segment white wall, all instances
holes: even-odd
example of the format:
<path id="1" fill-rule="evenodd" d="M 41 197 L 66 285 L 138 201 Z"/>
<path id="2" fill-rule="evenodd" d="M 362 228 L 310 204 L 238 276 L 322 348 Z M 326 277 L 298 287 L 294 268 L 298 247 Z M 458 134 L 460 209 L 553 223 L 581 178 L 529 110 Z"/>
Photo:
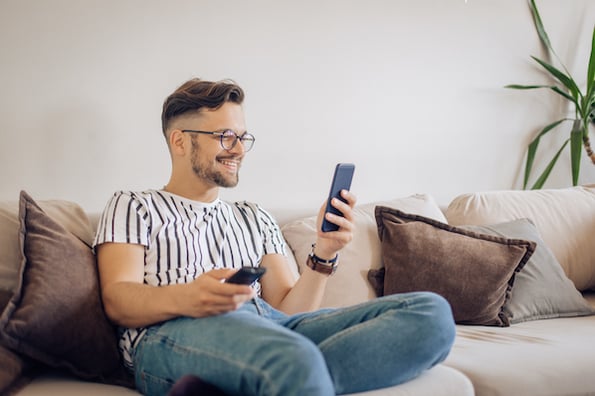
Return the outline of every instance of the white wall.
<path id="1" fill-rule="evenodd" d="M 169 177 L 169 158 L 160 130 L 160 109 L 165 96 L 190 77 L 235 79 L 247 92 L 246 112 L 248 127 L 257 137 L 257 144 L 244 163 L 239 187 L 224 192 L 225 199 L 249 199 L 271 207 L 318 208 L 327 191 L 334 162 L 355 162 L 357 166 L 353 187 L 361 203 L 419 192 L 431 193 L 443 205 L 460 193 L 479 190 L 520 188 L 526 145 L 539 128 L 567 111 L 552 93 L 506 90 L 504 84 L 548 81 L 528 57 L 542 54 L 526 0 L 385 0 L 357 1 L 323 0 L 287 1 L 111 0 L 0 0 L 0 200 L 16 199 L 21 188 L 39 199 L 60 198 L 77 201 L 88 210 L 100 211 L 113 190 L 161 187 Z M 584 86 L 595 11 L 594 0 L 538 0 L 544 23 L 561 58 Z M 564 155 L 548 187 L 570 186 L 568 158 Z M 544 166 L 568 132 L 563 129 L 542 145 L 547 149 L 537 166 Z M 595 182 L 595 168 L 584 159 L 580 183 Z"/>

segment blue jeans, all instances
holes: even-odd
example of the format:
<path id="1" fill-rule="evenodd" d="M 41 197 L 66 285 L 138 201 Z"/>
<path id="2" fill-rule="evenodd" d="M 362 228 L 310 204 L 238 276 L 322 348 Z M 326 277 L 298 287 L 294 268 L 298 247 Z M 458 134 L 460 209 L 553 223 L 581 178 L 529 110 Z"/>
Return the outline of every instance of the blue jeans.
<path id="1" fill-rule="evenodd" d="M 179 318 L 150 327 L 133 352 L 136 383 L 139 390 L 146 395 L 165 395 L 177 379 L 186 374 L 193 374 L 218 387 L 229 395 L 304 396 L 331 395 L 358 392 L 395 385 L 411 379 L 445 359 L 454 341 L 455 329 L 450 306 L 442 297 L 427 291 L 386 296 L 346 308 L 328 309 L 288 316 L 274 309 L 261 299 L 256 299 L 236 311 L 221 315 L 197 319 Z"/>

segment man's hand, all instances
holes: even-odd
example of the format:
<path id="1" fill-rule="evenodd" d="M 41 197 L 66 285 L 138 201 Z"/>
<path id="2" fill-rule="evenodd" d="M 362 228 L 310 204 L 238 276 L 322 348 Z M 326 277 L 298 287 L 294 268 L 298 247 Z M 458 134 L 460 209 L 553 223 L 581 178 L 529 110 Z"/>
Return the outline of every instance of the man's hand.
<path id="1" fill-rule="evenodd" d="M 186 316 L 197 317 L 203 317 L 221 314 L 238 309 L 241 305 L 255 297 L 255 290 L 251 287 L 247 285 L 242 285 L 226 283 L 223 281 L 234 274 L 237 270 L 229 269 L 216 269 L 205 273 L 196 278 L 193 282 L 189 283 L 182 297 L 184 301 L 184 309 Z"/>
<path id="2" fill-rule="evenodd" d="M 323 259 L 331 259 L 344 247 L 352 240 L 354 226 L 353 221 L 353 212 L 352 210 L 356 203 L 356 196 L 347 190 L 341 190 L 341 197 L 347 201 L 347 204 L 336 198 L 332 198 L 331 205 L 340 211 L 343 215 L 343 217 L 335 215 L 331 213 L 325 213 L 326 202 L 321 206 L 317 221 L 317 238 L 315 252 L 317 256 Z M 328 232 L 321 232 L 321 226 L 323 216 L 329 221 L 339 226 L 338 231 Z"/>

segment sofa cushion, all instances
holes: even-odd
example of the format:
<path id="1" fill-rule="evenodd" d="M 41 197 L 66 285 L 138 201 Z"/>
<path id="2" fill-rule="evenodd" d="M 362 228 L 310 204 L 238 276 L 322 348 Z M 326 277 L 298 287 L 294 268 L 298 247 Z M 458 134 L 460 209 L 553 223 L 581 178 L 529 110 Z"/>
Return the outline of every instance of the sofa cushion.
<path id="1" fill-rule="evenodd" d="M 457 334 L 454 345 L 445 362 L 446 365 L 461 371 L 472 380 L 476 395 L 506 396 L 513 395 L 586 396 L 595 394 L 595 378 L 593 374 L 595 365 L 595 354 L 592 349 L 595 344 L 595 316 L 580 317 L 523 322 L 507 328 L 467 326 L 457 326 Z"/>
<path id="2" fill-rule="evenodd" d="M 460 372 L 452 368 L 439 364 L 424 372 L 414 379 L 395 386 L 362 392 L 352 393 L 348 396 L 405 396 L 420 395 L 443 396 L 475 396 L 471 381 Z M 34 378 L 33 382 L 24 390 L 23 395 L 32 396 L 62 395 L 69 396 L 140 396 L 138 392 L 120 387 L 77 380 L 67 376 L 51 373 Z M 208 396 L 208 394 L 202 393 L 195 396 Z"/>
<path id="3" fill-rule="evenodd" d="M 356 206 L 353 211 L 355 228 L 353 234 L 353 240 L 340 252 L 339 265 L 336 273 L 329 279 L 322 302 L 322 307 L 340 307 L 362 302 L 375 297 L 374 291 L 366 280 L 367 272 L 370 268 L 380 268 L 381 264 L 380 249 L 380 242 L 377 234 L 374 213 L 375 206 L 380 205 L 401 209 L 412 213 L 416 213 L 442 221 L 446 221 L 442 211 L 431 196 L 424 194 L 417 194 L 411 196 L 385 201 L 365 204 Z M 296 259 L 301 272 L 304 268 L 307 257 L 316 238 L 316 217 L 312 216 L 290 222 L 282 227 L 283 234 Z"/>
<path id="4" fill-rule="evenodd" d="M 4 347 L 0 346 L 0 362 L 2 362 L 0 370 L 0 395 L 7 395 L 14 391 L 14 387 L 18 382 L 25 370 L 26 366 L 25 360 L 15 353 Z"/>
<path id="5" fill-rule="evenodd" d="M 480 227 L 469 226 L 464 228 L 502 237 L 529 240 L 536 243 L 535 251 L 526 264 L 516 275 L 510 297 L 504 305 L 503 309 L 511 324 L 532 320 L 589 315 L 594 314 L 595 310 L 585 299 L 565 274 L 554 255 L 539 235 L 536 228 L 529 219 L 520 219 L 515 221 Z M 384 276 L 384 271 L 370 271 L 370 281 L 378 294 L 383 292 Z"/>
<path id="6" fill-rule="evenodd" d="M 482 228 L 487 232 L 504 237 L 530 240 L 536 242 L 536 250 L 524 267 L 516 276 L 510 298 L 504 306 L 504 311 L 512 324 L 532 320 L 589 315 L 595 313 L 595 311 L 576 288 L 572 282 L 565 274 L 560 264 L 547 245 L 539 235 L 535 226 L 529 219 L 521 219 Z"/>
<path id="7" fill-rule="evenodd" d="M 487 233 L 480 227 L 468 228 L 456 227 L 422 216 L 406 213 L 390 208 L 379 206 L 375 210 L 382 250 L 382 259 L 384 266 L 384 279 L 381 290 L 378 280 L 383 272 L 379 270 L 370 270 L 370 282 L 375 283 L 380 295 L 417 291 L 430 291 L 438 293 L 447 299 L 451 305 L 456 323 L 472 324 L 508 326 L 510 321 L 503 311 L 504 305 L 510 296 L 516 273 L 521 270 L 534 252 L 535 243 L 527 240 L 506 238 Z"/>
<path id="8" fill-rule="evenodd" d="M 12 292 L 16 287 L 18 282 L 20 262 L 21 261 L 19 247 L 19 220 L 18 216 L 19 206 L 17 199 L 13 201 L 5 202 L 0 202 L 0 249 L 2 253 L 0 256 L 0 290 Z M 83 211 L 79 206 L 71 202 L 60 200 L 44 200 L 39 202 L 39 206 L 53 219 L 79 238 L 90 244 L 93 237 L 93 229 L 90 228 Z M 0 311 L 5 307 L 0 301 Z"/>
<path id="9" fill-rule="evenodd" d="M 453 225 L 472 224 L 478 225 L 499 223 L 527 217 L 535 224 L 540 235 L 558 260 L 567 275 L 580 291 L 590 289 L 595 290 L 595 244 L 592 239 L 595 234 L 595 187 L 591 186 L 570 187 L 572 188 L 521 191 L 494 191 L 460 195 L 451 202 L 446 211 L 448 222 Z"/>
<path id="10" fill-rule="evenodd" d="M 1 340 L 4 345 L 21 354 L 51 367 L 64 369 L 84 379 L 132 386 L 132 381 L 120 361 L 115 330 L 106 318 L 101 303 L 95 258 L 89 245 L 71 233 L 47 215 L 26 193 L 22 191 L 19 214 L 20 225 L 19 234 L 21 257 L 18 284 L 14 294 L 0 317 Z M 79 223 L 85 223 L 85 219 L 81 218 Z"/>
<path id="11" fill-rule="evenodd" d="M 12 297 L 13 293 L 12 291 L 6 290 L 1 290 L 0 288 L 0 314 L 4 309 L 4 308 L 8 303 Z"/>

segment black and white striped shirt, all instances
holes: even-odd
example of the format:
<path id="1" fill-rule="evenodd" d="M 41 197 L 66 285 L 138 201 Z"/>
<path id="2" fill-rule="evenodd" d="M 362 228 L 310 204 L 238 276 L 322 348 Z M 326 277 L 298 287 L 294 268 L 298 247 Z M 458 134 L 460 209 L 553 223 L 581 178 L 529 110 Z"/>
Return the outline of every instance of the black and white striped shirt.
<path id="1" fill-rule="evenodd" d="M 161 190 L 148 190 L 141 192 L 120 191 L 115 193 L 109 201 L 100 219 L 94 245 L 110 242 L 137 244 L 145 246 L 144 283 L 155 286 L 185 283 L 190 282 L 203 273 L 217 268 L 238 268 L 242 266 L 259 266 L 265 254 L 286 254 L 285 242 L 277 224 L 270 214 L 255 204 L 246 202 L 228 203 L 219 199 L 211 203 L 204 203 L 187 199 Z M 144 333 L 144 329 L 121 329 L 120 348 L 126 365 L 132 368 L 131 350 Z M 260 292 L 260 284 L 254 285 Z"/>

